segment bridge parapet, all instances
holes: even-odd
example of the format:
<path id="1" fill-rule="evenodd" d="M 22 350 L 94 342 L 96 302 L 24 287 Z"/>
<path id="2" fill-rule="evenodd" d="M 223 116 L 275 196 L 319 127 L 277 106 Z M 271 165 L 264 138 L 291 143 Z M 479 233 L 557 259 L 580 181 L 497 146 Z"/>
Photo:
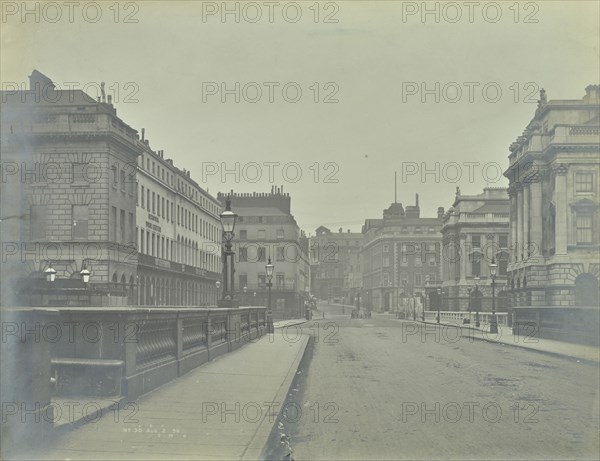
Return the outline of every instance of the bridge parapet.
<path id="1" fill-rule="evenodd" d="M 133 399 L 173 379 L 222 354 L 232 351 L 261 337 L 266 331 L 266 307 L 244 307 L 232 309 L 214 308 L 151 308 L 117 307 L 91 308 L 64 307 L 50 308 L 2 309 L 2 341 L 3 357 L 17 357 L 25 351 L 32 357 L 47 357 L 47 366 L 38 369 L 45 370 L 38 376 L 37 395 L 48 393 L 58 397 L 108 397 Z M 18 362 L 11 360 L 15 368 L 12 379 L 17 380 L 25 373 L 17 373 Z M 12 396 L 2 395 L 3 401 L 10 401 Z M 38 401 L 34 394 L 27 400 Z"/>

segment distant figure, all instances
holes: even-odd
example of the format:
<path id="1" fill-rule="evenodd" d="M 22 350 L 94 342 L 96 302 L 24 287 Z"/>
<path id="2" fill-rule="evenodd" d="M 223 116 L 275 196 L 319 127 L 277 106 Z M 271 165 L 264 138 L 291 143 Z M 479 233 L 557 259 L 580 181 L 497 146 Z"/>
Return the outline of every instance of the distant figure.
<path id="1" fill-rule="evenodd" d="M 323 310 L 322 315 L 323 320 L 325 318 L 325 314 Z"/>

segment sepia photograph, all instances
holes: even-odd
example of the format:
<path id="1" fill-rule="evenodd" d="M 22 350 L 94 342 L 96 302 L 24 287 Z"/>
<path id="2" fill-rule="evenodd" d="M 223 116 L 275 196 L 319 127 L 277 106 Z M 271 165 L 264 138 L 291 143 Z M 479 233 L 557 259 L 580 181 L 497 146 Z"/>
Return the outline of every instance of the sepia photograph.
<path id="1" fill-rule="evenodd" d="M 435 461 L 600 460 L 600 0 L 302 0 L 212 1 L 188 0 L 0 1 L 0 461 Z"/>

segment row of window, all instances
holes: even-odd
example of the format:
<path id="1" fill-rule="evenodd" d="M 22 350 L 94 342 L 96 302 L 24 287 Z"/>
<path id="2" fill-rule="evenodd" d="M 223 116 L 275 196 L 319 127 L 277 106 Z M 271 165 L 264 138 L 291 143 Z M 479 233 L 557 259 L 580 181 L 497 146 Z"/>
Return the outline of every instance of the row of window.
<path id="1" fill-rule="evenodd" d="M 218 205 L 217 205 L 205 197 L 193 186 L 182 180 L 178 177 L 176 182 L 174 174 L 160 164 L 156 162 L 149 157 L 139 156 L 139 166 L 144 169 L 150 174 L 161 180 L 166 184 L 176 189 L 199 204 L 203 208 L 214 215 L 218 215 L 220 212 Z M 144 164 L 144 159 L 146 160 Z"/>
<path id="2" fill-rule="evenodd" d="M 174 223 L 213 241 L 218 241 L 219 233 L 219 228 L 215 225 L 202 219 L 196 214 L 182 206 L 178 205 L 157 193 L 141 185 L 139 194 L 140 200 L 138 204 L 149 212 L 165 219 L 169 222 Z"/>
<path id="3" fill-rule="evenodd" d="M 265 240 L 266 238 L 266 230 L 264 229 L 259 229 L 257 232 L 257 239 L 260 240 Z M 247 240 L 247 230 L 243 229 L 238 230 L 239 236 L 239 240 Z M 276 232 L 276 238 L 279 239 L 284 239 L 285 237 L 285 233 L 284 229 L 277 229 Z"/>
<path id="4" fill-rule="evenodd" d="M 400 286 L 402 287 L 409 284 L 417 286 L 421 286 L 425 281 L 436 282 L 436 276 L 434 273 L 428 274 L 414 273 L 412 274 L 401 274 L 400 279 Z M 391 286 L 390 277 L 388 272 L 383 272 L 382 278 L 382 282 L 384 286 Z"/>
<path id="5" fill-rule="evenodd" d="M 285 288 L 285 272 L 279 272 L 274 275 L 273 281 L 273 287 Z M 267 282 L 266 278 L 266 274 L 257 274 L 257 282 L 258 288 L 265 288 Z M 248 278 L 247 274 L 239 274 L 239 288 L 248 287 Z"/>
<path id="6" fill-rule="evenodd" d="M 266 247 L 257 247 L 255 257 L 251 257 L 251 262 L 262 262 L 266 261 Z M 285 261 L 286 257 L 286 247 L 276 247 L 275 261 Z M 239 262 L 246 262 L 249 260 L 248 255 L 248 247 L 240 247 L 239 252 Z"/>
<path id="7" fill-rule="evenodd" d="M 470 238 L 471 248 L 481 248 L 482 240 L 481 235 L 471 235 Z M 498 246 L 501 248 L 508 248 L 508 234 L 503 234 L 498 236 Z M 487 240 L 489 244 L 494 240 L 494 236 L 488 236 Z"/>
<path id="8" fill-rule="evenodd" d="M 421 252 L 421 245 L 414 243 L 403 242 L 400 248 L 402 252 Z M 423 250 L 426 251 L 430 251 L 435 252 L 438 244 L 432 243 L 430 244 L 422 244 Z M 381 247 L 384 253 L 390 252 L 390 248 L 391 248 L 389 244 L 385 244 Z"/>
<path id="9" fill-rule="evenodd" d="M 120 188 L 123 193 L 128 191 L 131 196 L 135 193 L 136 180 L 133 172 L 128 173 L 124 167 L 117 168 L 117 164 L 111 165 L 111 184 L 114 189 Z M 91 173 L 90 174 L 89 164 L 81 163 L 73 163 L 73 178 L 74 182 L 83 183 L 87 183 Z"/>
<path id="10" fill-rule="evenodd" d="M 189 265 L 216 272 L 219 270 L 220 261 L 217 255 L 204 251 L 199 249 L 198 243 L 188 239 L 179 237 L 175 240 L 158 234 L 143 228 L 136 228 L 136 244 L 138 248 L 138 252 L 166 260 Z"/>
<path id="11" fill-rule="evenodd" d="M 131 212 L 127 213 L 123 208 L 119 210 L 115 207 L 111 207 L 110 228 L 109 240 L 124 244 L 132 243 L 135 239 L 135 215 Z M 90 238 L 89 225 L 90 214 L 89 209 L 89 205 L 72 205 L 70 218 L 71 226 L 71 240 L 87 240 Z M 30 233 L 32 240 L 43 240 L 47 238 L 48 218 L 47 205 L 32 205 L 30 209 Z M 101 240 L 101 236 L 97 236 L 97 240 Z"/>

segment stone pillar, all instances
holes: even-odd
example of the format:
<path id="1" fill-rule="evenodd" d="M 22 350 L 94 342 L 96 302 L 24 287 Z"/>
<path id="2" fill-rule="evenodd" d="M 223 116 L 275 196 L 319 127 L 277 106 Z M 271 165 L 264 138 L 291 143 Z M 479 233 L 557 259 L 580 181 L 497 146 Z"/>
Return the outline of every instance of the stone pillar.
<path id="1" fill-rule="evenodd" d="M 567 254 L 568 234 L 568 220 L 567 197 L 566 176 L 568 169 L 567 165 L 560 164 L 553 168 L 555 175 L 555 197 L 556 209 L 555 232 L 555 254 L 560 255 Z"/>
<path id="2" fill-rule="evenodd" d="M 460 284 L 462 285 L 466 284 L 466 277 L 469 258 L 469 254 L 468 249 L 466 242 L 466 234 L 461 233 L 459 237 L 460 247 L 461 251 L 460 266 Z"/>
<path id="3" fill-rule="evenodd" d="M 522 191 L 523 197 L 523 210 L 522 215 L 523 237 L 522 241 L 523 243 L 522 252 L 526 262 L 529 258 L 530 244 L 530 225 L 529 227 L 530 219 L 530 189 L 529 184 L 524 184 Z"/>
<path id="4" fill-rule="evenodd" d="M 531 243 L 530 248 L 532 253 L 530 257 L 536 260 L 542 256 L 543 239 L 542 205 L 542 190 L 540 178 L 539 177 L 534 179 L 530 186 L 531 195 L 530 208 L 530 216 L 531 226 L 529 238 Z"/>
<path id="5" fill-rule="evenodd" d="M 517 207 L 516 212 L 517 220 L 516 224 L 517 230 L 517 236 L 515 248 L 515 261 L 520 261 L 524 246 L 523 245 L 523 191 L 521 187 L 517 191 Z"/>
<path id="6" fill-rule="evenodd" d="M 517 202 L 517 193 L 514 185 L 511 185 L 508 190 L 509 195 L 510 199 L 510 213 L 509 222 L 510 228 L 509 237 L 510 239 L 509 244 L 509 248 L 510 262 L 515 262 L 516 260 L 517 227 L 518 223 Z"/>

